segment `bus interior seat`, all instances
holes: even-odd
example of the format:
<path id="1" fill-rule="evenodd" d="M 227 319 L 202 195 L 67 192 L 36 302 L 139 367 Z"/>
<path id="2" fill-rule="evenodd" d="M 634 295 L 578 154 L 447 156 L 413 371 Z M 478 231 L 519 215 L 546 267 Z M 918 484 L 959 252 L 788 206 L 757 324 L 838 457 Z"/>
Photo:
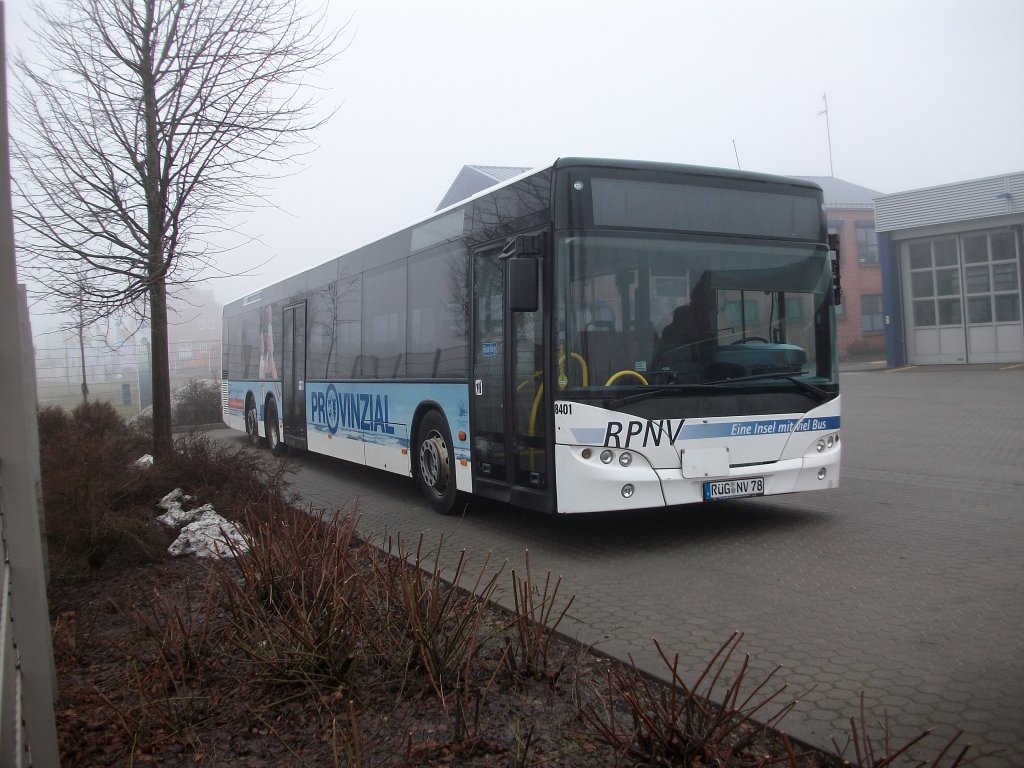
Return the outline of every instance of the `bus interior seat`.
<path id="1" fill-rule="evenodd" d="M 615 374 L 623 370 L 634 370 L 639 352 L 639 346 L 634 335 L 629 332 L 588 328 L 580 333 L 579 347 L 586 362 L 590 386 L 602 386 Z"/>

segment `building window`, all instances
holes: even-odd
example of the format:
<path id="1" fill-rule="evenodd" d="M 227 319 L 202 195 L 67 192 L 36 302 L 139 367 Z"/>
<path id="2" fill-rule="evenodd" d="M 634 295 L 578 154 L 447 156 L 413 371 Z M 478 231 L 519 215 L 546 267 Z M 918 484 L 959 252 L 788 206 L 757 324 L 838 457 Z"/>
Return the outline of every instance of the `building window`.
<path id="1" fill-rule="evenodd" d="M 866 294 L 861 296 L 861 306 L 862 328 L 863 332 L 872 332 L 884 330 L 884 321 L 882 299 L 882 294 Z"/>
<path id="2" fill-rule="evenodd" d="M 964 235 L 962 239 L 964 270 L 964 288 L 967 295 L 968 321 L 973 324 L 1020 322 L 1019 276 L 1014 233 L 1010 229 L 994 232 Z"/>
<path id="3" fill-rule="evenodd" d="M 864 264 L 875 264 L 879 263 L 879 259 L 877 241 L 877 234 L 875 231 L 873 222 L 865 221 L 857 221 L 856 226 L 857 250 L 858 262 Z"/>

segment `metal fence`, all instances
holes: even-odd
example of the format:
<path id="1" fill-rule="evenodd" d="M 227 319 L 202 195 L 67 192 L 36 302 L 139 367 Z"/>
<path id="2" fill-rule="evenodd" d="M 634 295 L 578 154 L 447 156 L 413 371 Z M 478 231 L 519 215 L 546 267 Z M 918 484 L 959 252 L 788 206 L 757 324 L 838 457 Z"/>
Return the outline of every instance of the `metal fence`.
<path id="1" fill-rule="evenodd" d="M 111 347 L 105 344 L 87 346 L 84 351 L 84 379 L 88 387 L 89 400 L 107 400 L 126 418 L 146 410 L 152 403 L 151 352 L 149 343 L 135 343 Z M 78 345 L 36 348 L 35 353 L 38 405 L 59 405 L 71 409 L 83 401 L 83 357 Z M 169 347 L 171 392 L 175 392 L 194 380 L 220 381 L 221 373 L 220 341 L 173 342 Z"/>

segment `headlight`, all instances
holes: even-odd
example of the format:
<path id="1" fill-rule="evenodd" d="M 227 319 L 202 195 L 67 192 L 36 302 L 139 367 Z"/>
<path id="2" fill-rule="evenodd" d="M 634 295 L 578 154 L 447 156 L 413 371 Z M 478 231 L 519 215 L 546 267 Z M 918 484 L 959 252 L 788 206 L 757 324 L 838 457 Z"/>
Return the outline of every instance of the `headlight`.
<path id="1" fill-rule="evenodd" d="M 600 459 L 602 463 L 606 464 L 610 464 L 614 457 L 613 451 L 606 449 L 600 455 Z"/>
<path id="2" fill-rule="evenodd" d="M 623 467 L 627 467 L 631 465 L 632 459 L 632 455 L 628 452 L 623 452 L 619 457 L 619 464 Z"/>

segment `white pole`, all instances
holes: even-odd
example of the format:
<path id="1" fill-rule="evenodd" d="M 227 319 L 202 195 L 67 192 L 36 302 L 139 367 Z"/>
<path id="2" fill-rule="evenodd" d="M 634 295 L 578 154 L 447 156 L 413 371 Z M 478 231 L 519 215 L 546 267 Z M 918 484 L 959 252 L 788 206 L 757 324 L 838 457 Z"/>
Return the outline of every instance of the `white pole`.
<path id="1" fill-rule="evenodd" d="M 826 123 L 830 171 L 830 176 L 834 178 L 834 171 L 831 140 L 830 129 L 830 125 L 828 111 L 827 94 L 823 94 L 824 110 L 818 114 L 820 115 L 824 114 L 826 119 Z"/>

